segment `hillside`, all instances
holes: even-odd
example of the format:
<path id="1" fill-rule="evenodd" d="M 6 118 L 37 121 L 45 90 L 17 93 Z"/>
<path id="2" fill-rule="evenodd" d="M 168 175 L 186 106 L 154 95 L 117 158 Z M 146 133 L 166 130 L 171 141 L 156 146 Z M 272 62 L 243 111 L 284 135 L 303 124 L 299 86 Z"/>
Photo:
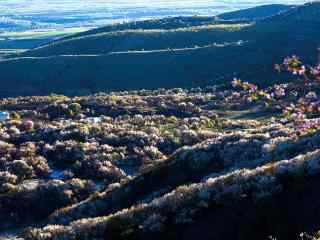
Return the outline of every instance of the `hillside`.
<path id="1" fill-rule="evenodd" d="M 104 8 L 104 3 L 98 0 L 96 4 L 92 1 L 86 3 L 86 7 L 70 2 L 64 4 L 59 0 L 51 2 L 41 7 L 43 0 L 33 0 L 32 4 L 34 11 L 31 10 L 29 4 L 23 0 L 14 3 L 8 2 L 4 2 L 0 7 L 0 11 L 2 15 L 0 19 L 0 56 L 12 53 L 15 49 L 19 52 L 38 47 L 54 41 L 63 37 L 70 38 L 86 35 L 94 33 L 134 29 L 157 29 L 159 28 L 166 29 L 198 25 L 202 23 L 214 21 L 215 17 L 185 17 L 196 13 L 202 16 L 212 15 L 218 12 L 226 11 L 228 3 L 222 1 L 221 6 L 216 6 L 218 3 L 206 2 L 204 8 L 202 3 L 187 3 L 183 6 L 174 9 L 171 7 L 167 8 L 171 1 L 166 4 L 162 0 L 159 6 L 157 2 L 149 3 L 150 8 L 145 9 L 118 2 L 111 3 L 112 8 Z M 263 15 L 272 14 L 276 9 L 271 11 L 267 10 L 261 10 L 262 6 L 257 13 Z M 113 22 L 124 22 L 121 24 L 115 24 L 103 27 L 105 25 Z M 36 34 L 30 38 L 30 33 L 36 33 L 40 31 L 41 37 Z M 240 2 L 239 6 L 243 7 L 253 5 L 249 2 L 243 6 Z M 79 27 L 83 30 L 81 34 L 76 34 Z M 179 16 L 183 17 L 173 17 L 169 20 L 164 17 L 169 16 Z M 151 17 L 156 20 L 141 21 L 141 19 L 149 19 Z M 87 29 L 99 28 L 96 30 L 85 32 Z M 47 32 L 47 36 L 43 37 L 43 32 Z M 28 36 L 17 36 L 17 38 L 13 35 L 24 35 Z M 68 10 L 67 6 L 74 6 Z M 55 12 L 49 8 L 56 8 Z M 123 0 L 129 3 L 132 0 Z M 70 34 L 73 30 L 75 35 Z M 30 12 L 25 15 L 25 11 Z M 268 5 L 264 8 L 270 8 Z M 128 23 L 127 19 L 130 19 Z"/>
<path id="2" fill-rule="evenodd" d="M 230 20 L 234 21 L 239 19 L 249 21 L 260 19 L 274 15 L 282 11 L 287 10 L 293 6 L 274 4 L 272 5 L 265 5 L 237 11 L 230 12 L 213 17 L 199 17 L 195 16 L 191 17 L 178 17 L 158 19 L 154 20 L 138 21 L 119 24 L 115 24 L 95 29 L 85 32 L 68 36 L 60 40 L 63 40 L 84 36 L 91 35 L 99 33 L 105 33 L 109 32 L 129 30 L 140 29 L 159 29 L 172 30 L 178 28 L 194 27 L 196 26 L 207 25 L 219 22 L 219 20 Z"/>
<path id="3" fill-rule="evenodd" d="M 176 49 L 193 48 L 197 45 L 200 47 L 212 44 L 216 41 L 232 41 L 232 32 L 237 31 L 245 27 L 250 26 L 250 23 L 243 22 L 235 23 L 217 23 L 213 22 L 212 24 L 201 25 L 188 27 L 188 26 L 170 29 L 162 29 L 161 27 L 158 29 L 131 29 L 97 33 L 84 36 L 74 37 L 70 39 L 63 39 L 18 55 L 18 57 L 41 57 L 63 55 L 100 55 L 114 52 L 145 51 Z"/>
<path id="4" fill-rule="evenodd" d="M 169 87 L 183 87 L 204 86 L 215 83 L 220 83 L 230 79 L 235 76 L 262 84 L 283 80 L 270 71 L 275 63 L 280 62 L 282 58 L 293 53 L 299 55 L 308 62 L 316 60 L 316 51 L 320 38 L 319 20 L 320 12 L 320 2 L 292 8 L 262 20 L 254 22 L 217 21 L 212 18 L 176 18 L 157 21 L 150 21 L 125 25 L 110 26 L 75 35 L 29 51 L 0 62 L 0 69 L 4 83 L 0 94 L 3 96 L 32 94 L 56 92 L 70 94 L 114 90 Z M 15 86 L 21 86 L 18 90 Z"/>
<path id="5" fill-rule="evenodd" d="M 250 21 L 257 20 L 272 16 L 288 10 L 294 6 L 278 4 L 272 4 L 270 5 L 265 5 L 237 11 L 231 12 L 226 13 L 218 15 L 219 20 L 220 19 L 229 20 L 248 20 Z"/>
<path id="6" fill-rule="evenodd" d="M 158 29 L 171 30 L 178 28 L 198 26 L 210 24 L 214 23 L 216 21 L 216 17 L 174 17 L 170 18 L 157 19 L 153 20 L 137 21 L 109 25 L 84 32 L 68 36 L 62 39 L 62 41 L 68 39 L 87 36 L 96 34 L 101 33 L 105 33 L 118 31 L 133 30 L 145 29 L 146 30 Z"/>
<path id="7" fill-rule="evenodd" d="M 0 110 L 9 112 L 11 119 L 0 122 L 0 239 L 38 240 L 73 239 L 86 240 L 92 239 L 101 240 L 146 240 L 150 239 L 193 240 L 201 234 L 201 240 L 222 239 L 249 240 L 274 238 L 283 240 L 296 239 L 302 233 L 315 234 L 320 228 L 319 220 L 320 146 L 319 128 L 308 132 L 299 132 L 294 122 L 283 116 L 279 111 L 258 102 L 251 103 L 246 92 L 221 86 L 191 89 L 167 89 L 105 93 L 74 98 L 58 95 L 38 97 L 25 97 L 1 99 Z"/>
<path id="8" fill-rule="evenodd" d="M 256 18 L 262 19 L 290 9 L 292 6 L 282 5 L 267 5 L 219 15 L 218 17 L 181 17 L 146 21 L 112 25 L 69 36 L 19 55 L 22 57 L 40 57 L 58 55 L 84 55 L 101 54 L 120 51 L 118 52 L 143 50 L 178 49 L 210 45 L 216 41 L 221 43 L 234 41 L 235 42 L 239 40 L 239 36 L 232 34 L 227 34 L 231 31 L 233 32 L 250 25 L 250 21 L 256 20 Z M 233 20 L 231 21 L 222 21 L 224 20 Z M 216 19 L 224 19 L 219 21 Z M 236 22 L 237 18 L 240 21 Z"/>

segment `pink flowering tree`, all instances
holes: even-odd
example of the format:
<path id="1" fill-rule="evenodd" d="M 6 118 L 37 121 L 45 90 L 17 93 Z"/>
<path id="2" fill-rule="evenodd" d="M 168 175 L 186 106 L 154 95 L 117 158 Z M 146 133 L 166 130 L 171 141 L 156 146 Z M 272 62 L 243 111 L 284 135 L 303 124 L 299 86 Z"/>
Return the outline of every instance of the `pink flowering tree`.
<path id="1" fill-rule="evenodd" d="M 241 81 L 240 79 L 234 79 L 232 82 L 233 87 L 240 88 L 246 92 L 248 101 L 260 101 L 264 103 L 269 107 L 282 109 L 283 115 L 296 129 L 298 134 L 302 134 L 311 132 L 320 129 L 320 100 L 317 93 L 320 89 L 320 64 L 315 66 L 305 65 L 300 59 L 300 58 L 294 55 L 294 56 L 285 58 L 282 64 L 277 64 L 275 67 L 277 71 L 281 72 L 286 71 L 293 74 L 294 78 L 289 83 L 283 84 L 275 85 L 266 89 L 259 89 L 256 85 Z"/>

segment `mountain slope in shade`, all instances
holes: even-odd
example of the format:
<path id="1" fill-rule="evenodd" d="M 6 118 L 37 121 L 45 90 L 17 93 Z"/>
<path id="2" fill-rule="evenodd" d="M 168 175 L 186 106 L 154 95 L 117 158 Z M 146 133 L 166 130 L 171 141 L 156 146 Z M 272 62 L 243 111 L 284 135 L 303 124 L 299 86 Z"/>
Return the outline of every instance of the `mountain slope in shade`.
<path id="1" fill-rule="evenodd" d="M 168 87 L 188 87 L 201 86 L 228 81 L 235 76 L 258 83 L 266 85 L 280 78 L 270 69 L 287 55 L 296 54 L 304 58 L 306 62 L 315 61 L 317 56 L 316 50 L 320 41 L 320 30 L 319 25 L 320 3 L 314 3 L 292 8 L 287 11 L 254 23 L 242 22 L 218 22 L 213 19 L 191 20 L 181 22 L 174 19 L 161 20 L 167 27 L 154 27 L 156 22 L 152 22 L 153 26 L 149 27 L 150 22 L 137 23 L 149 26 L 145 29 L 138 28 L 129 30 L 125 27 L 119 31 L 111 29 L 98 29 L 91 32 L 55 42 L 0 62 L 0 70 L 2 74 L 3 84 L 0 95 L 31 94 L 48 93 L 52 92 L 73 93 L 88 91 L 117 90 Z M 21 86 L 18 90 L 15 86 Z"/>
<path id="2" fill-rule="evenodd" d="M 229 20 L 257 20 L 272 16 L 288 10 L 294 6 L 279 4 L 272 4 L 270 5 L 265 5 L 237 11 L 231 12 L 226 13 L 218 15 L 219 20 L 220 19 Z"/>
<path id="3" fill-rule="evenodd" d="M 90 38 L 98 38 L 100 34 L 109 34 L 120 31 L 135 30 L 169 30 L 173 31 L 176 29 L 185 28 L 189 28 L 194 31 L 196 30 L 191 28 L 192 27 L 196 28 L 202 26 L 216 24 L 222 24 L 224 23 L 216 20 L 230 20 L 234 21 L 239 20 L 243 22 L 246 21 L 251 21 L 261 19 L 275 15 L 288 10 L 293 7 L 289 5 L 273 4 L 271 5 L 266 5 L 227 13 L 219 15 L 216 17 L 178 17 L 155 20 L 150 20 L 111 25 L 68 36 L 58 40 L 53 44 L 58 45 L 71 39 L 81 41 L 77 38 L 89 36 L 89 39 L 83 39 L 90 41 Z M 70 48 L 75 48 L 79 51 L 82 47 L 74 45 L 74 41 L 66 43 L 67 44 L 63 51 Z M 52 46 L 53 42 L 48 44 L 51 45 L 51 54 L 59 55 L 60 51 L 56 49 L 56 46 Z M 85 47 L 89 49 L 91 45 L 96 45 L 100 50 L 104 48 L 97 43 L 88 42 Z M 109 43 L 107 45 L 113 45 L 108 38 L 104 41 Z M 207 36 L 207 41 L 212 41 L 212 36 Z M 160 37 L 156 34 L 154 34 L 155 39 Z M 169 38 L 167 46 L 172 42 Z M 126 38 L 126 36 L 120 36 L 120 38 Z M 148 43 L 148 38 L 144 43 L 144 44 Z M 185 37 L 181 37 L 182 41 Z M 161 37 L 158 41 L 162 41 Z M 43 46 L 40 48 L 44 48 L 47 46 Z M 201 42 L 197 43 L 201 45 Z M 165 46 L 161 47 L 165 49 Z"/>

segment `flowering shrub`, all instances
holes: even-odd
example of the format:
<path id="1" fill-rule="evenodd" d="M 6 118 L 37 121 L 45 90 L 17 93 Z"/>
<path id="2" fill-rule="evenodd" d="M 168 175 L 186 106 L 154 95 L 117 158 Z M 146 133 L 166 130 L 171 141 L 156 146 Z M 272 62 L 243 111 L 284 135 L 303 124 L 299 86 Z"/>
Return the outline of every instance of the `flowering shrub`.
<path id="1" fill-rule="evenodd" d="M 276 68 L 279 72 L 284 71 L 291 73 L 296 77 L 290 82 L 286 84 L 275 85 L 264 90 L 259 89 L 256 85 L 236 79 L 232 80 L 232 86 L 236 88 L 239 87 L 246 91 L 248 101 L 260 101 L 271 107 L 281 109 L 285 118 L 292 122 L 298 134 L 302 134 L 312 132 L 316 130 L 320 127 L 318 118 L 320 114 L 320 99 L 318 98 L 317 91 L 319 90 L 320 72 L 320 64 L 315 66 L 304 65 L 300 59 L 300 58 L 294 55 L 294 56 L 285 58 L 282 64 L 276 66 Z"/>

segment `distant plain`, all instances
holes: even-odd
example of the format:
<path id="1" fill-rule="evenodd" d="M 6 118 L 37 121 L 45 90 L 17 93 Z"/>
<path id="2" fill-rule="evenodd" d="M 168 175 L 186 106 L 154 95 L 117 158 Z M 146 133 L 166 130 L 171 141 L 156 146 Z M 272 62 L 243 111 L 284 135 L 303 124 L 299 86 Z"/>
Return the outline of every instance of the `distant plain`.
<path id="1" fill-rule="evenodd" d="M 177 16 L 211 16 L 236 10 L 243 9 L 259 5 L 278 3 L 293 4 L 299 4 L 307 2 L 303 0 L 265 1 L 256 0 L 244 1 L 230 1 L 184 0 L 186 1 L 176 0 L 172 1 L 166 0 L 149 0 L 145 1 L 135 0 L 107 1 L 97 0 L 91 1 L 79 0 L 75 1 L 67 0 L 49 0 L 45 1 L 39 0 L 0 0 L 0 55 L 11 53 L 15 51 L 19 52 L 39 46 L 56 39 L 71 34 L 114 23 Z"/>

